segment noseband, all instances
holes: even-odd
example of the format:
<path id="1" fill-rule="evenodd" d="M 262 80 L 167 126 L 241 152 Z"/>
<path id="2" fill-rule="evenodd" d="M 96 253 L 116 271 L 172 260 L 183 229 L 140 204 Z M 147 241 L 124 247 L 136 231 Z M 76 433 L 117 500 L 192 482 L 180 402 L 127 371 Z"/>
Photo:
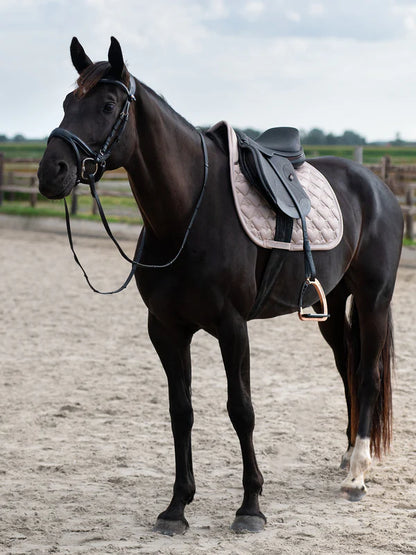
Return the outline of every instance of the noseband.
<path id="1" fill-rule="evenodd" d="M 85 142 L 72 132 L 62 128 L 57 128 L 52 131 L 48 139 L 48 144 L 52 137 L 61 138 L 71 146 L 75 155 L 77 164 L 77 175 L 76 184 L 81 183 L 90 184 L 91 176 L 93 176 L 95 182 L 99 181 L 105 170 L 107 160 L 111 153 L 112 147 L 117 143 L 127 124 L 131 102 L 136 100 L 134 95 L 136 88 L 136 84 L 134 78 L 130 75 L 130 90 L 125 84 L 118 80 L 103 78 L 98 83 L 117 85 L 128 95 L 121 111 L 109 134 L 98 152 L 93 151 Z M 87 156 L 82 158 L 82 154 Z"/>

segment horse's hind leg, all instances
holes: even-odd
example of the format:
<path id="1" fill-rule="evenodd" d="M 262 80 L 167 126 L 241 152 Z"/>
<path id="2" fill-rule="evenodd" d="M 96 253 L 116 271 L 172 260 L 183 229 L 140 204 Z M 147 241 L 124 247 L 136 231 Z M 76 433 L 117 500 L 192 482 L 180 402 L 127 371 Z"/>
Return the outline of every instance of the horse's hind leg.
<path id="1" fill-rule="evenodd" d="M 231 528 L 236 532 L 258 532 L 263 530 L 266 519 L 260 510 L 258 497 L 262 490 L 263 478 L 256 461 L 253 443 L 253 434 L 255 418 L 251 400 L 249 346 L 247 327 L 247 322 L 239 315 L 234 313 L 229 315 L 220 325 L 218 331 L 218 337 L 227 377 L 228 389 L 228 400 L 227 407 L 230 418 L 240 442 L 243 461 L 243 478 L 244 496 L 242 505 L 238 510 Z"/>
<path id="2" fill-rule="evenodd" d="M 191 400 L 191 370 L 190 345 L 192 334 L 183 330 L 167 328 L 153 316 L 149 313 L 148 326 L 149 336 L 159 356 L 167 376 L 169 392 L 169 405 L 172 429 L 174 440 L 176 475 L 171 502 L 166 510 L 159 515 L 154 530 L 163 534 L 170 535 L 182 534 L 189 527 L 184 515 L 185 506 L 193 500 L 195 489 L 195 485 L 192 464 L 191 441 L 191 431 L 193 423 L 193 412 Z"/>
<path id="3" fill-rule="evenodd" d="M 379 279 L 365 280 L 355 284 L 350 317 L 350 322 L 346 321 L 345 306 L 350 290 L 345 279 L 328 296 L 328 310 L 332 317 L 319 325 L 322 334 L 333 350 L 337 367 L 343 380 L 348 410 L 348 449 L 342 458 L 341 467 L 349 468 L 349 472 L 341 488 L 350 500 L 359 500 L 366 492 L 364 477 L 371 464 L 371 451 L 379 456 L 383 446 L 387 450 L 391 433 L 391 370 L 390 366 L 393 348 L 390 303 L 393 289 L 392 280 L 387 279 L 385 284 L 379 272 Z M 364 278 L 364 272 L 360 272 L 360 277 Z"/>
<path id="4" fill-rule="evenodd" d="M 349 473 L 342 485 L 342 489 L 351 501 L 359 499 L 366 493 L 364 477 L 371 464 L 371 454 L 379 455 L 388 449 L 391 437 L 391 417 L 392 413 L 391 392 L 391 364 L 393 352 L 392 326 L 390 304 L 393 292 L 395 277 L 395 266 L 386 262 L 385 266 L 374 268 L 368 267 L 352 269 L 348 280 L 353 291 L 353 299 L 350 322 L 350 337 L 353 350 L 349 362 L 349 384 L 351 399 L 351 439 L 354 449 L 351 457 Z"/>
<path id="5" fill-rule="evenodd" d="M 353 449 L 351 441 L 351 402 L 348 379 L 348 347 L 346 334 L 348 329 L 348 323 L 346 317 L 346 302 L 350 293 L 343 280 L 327 297 L 328 307 L 330 318 L 324 322 L 319 323 L 320 330 L 324 338 L 332 349 L 336 365 L 343 382 L 347 407 L 348 419 L 348 424 L 346 432 L 348 441 L 348 446 L 346 451 L 341 460 L 341 468 L 345 468 L 349 467 L 349 462 Z"/>
<path id="6" fill-rule="evenodd" d="M 352 319 L 352 333 L 359 337 L 358 345 L 359 349 L 358 367 L 351 366 L 349 379 L 352 404 L 351 409 L 352 437 L 354 448 L 351 458 L 349 473 L 342 486 L 342 490 L 346 493 L 350 500 L 360 499 L 366 492 L 364 477 L 371 464 L 371 452 L 378 456 L 389 447 L 391 432 L 391 364 L 393 346 L 392 341 L 392 328 L 390 306 L 390 294 L 382 293 L 377 295 L 373 292 L 367 291 L 367 296 L 361 292 L 354 300 Z"/>

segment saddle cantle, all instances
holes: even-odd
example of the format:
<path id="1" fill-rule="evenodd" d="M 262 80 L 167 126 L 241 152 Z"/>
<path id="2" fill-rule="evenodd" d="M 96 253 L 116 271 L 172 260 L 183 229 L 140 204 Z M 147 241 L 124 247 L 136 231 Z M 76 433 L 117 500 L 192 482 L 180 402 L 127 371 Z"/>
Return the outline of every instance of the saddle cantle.
<path id="1" fill-rule="evenodd" d="M 241 169 L 246 177 L 268 201 L 272 208 L 279 209 L 288 216 L 295 219 L 304 217 L 309 213 L 311 206 L 310 200 L 301 185 L 294 171 L 294 167 L 299 167 L 306 158 L 300 143 L 299 133 L 297 129 L 288 127 L 281 128 L 271 128 L 254 140 L 250 138 L 242 132 L 236 132 L 237 136 Z"/>

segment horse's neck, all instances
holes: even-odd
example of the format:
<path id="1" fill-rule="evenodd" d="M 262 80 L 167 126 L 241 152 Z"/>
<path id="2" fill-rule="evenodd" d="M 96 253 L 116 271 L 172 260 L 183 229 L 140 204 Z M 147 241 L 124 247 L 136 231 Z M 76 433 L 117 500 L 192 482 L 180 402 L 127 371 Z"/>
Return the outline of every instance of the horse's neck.
<path id="1" fill-rule="evenodd" d="M 169 108 L 162 100 L 139 84 L 135 109 L 135 119 L 137 127 L 138 146 L 127 167 L 132 189 L 147 228 L 149 228 L 156 237 L 163 238 L 182 233 L 186 226 L 202 184 L 203 174 L 203 157 L 199 135 L 196 131 Z"/>

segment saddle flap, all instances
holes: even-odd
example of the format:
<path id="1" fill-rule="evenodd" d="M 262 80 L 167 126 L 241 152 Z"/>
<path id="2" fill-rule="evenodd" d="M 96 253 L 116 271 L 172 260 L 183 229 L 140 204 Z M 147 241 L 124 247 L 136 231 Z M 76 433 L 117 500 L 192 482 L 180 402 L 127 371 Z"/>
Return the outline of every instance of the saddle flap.
<path id="1" fill-rule="evenodd" d="M 298 180 L 291 162 L 286 158 L 278 155 L 272 150 L 255 142 L 244 134 L 240 132 L 237 133 L 239 152 L 240 166 L 247 180 L 254 185 L 276 212 L 277 208 L 290 217 L 296 219 L 307 215 L 311 206 L 309 199 Z"/>
<path id="2" fill-rule="evenodd" d="M 294 207 L 297 213 L 296 218 L 301 217 L 305 217 L 309 212 L 311 208 L 311 203 L 309 198 L 298 179 L 293 167 L 290 161 L 275 154 L 272 158 L 268 159 L 268 162 L 279 176 L 282 182 L 289 193 L 290 199 L 289 205 Z"/>

